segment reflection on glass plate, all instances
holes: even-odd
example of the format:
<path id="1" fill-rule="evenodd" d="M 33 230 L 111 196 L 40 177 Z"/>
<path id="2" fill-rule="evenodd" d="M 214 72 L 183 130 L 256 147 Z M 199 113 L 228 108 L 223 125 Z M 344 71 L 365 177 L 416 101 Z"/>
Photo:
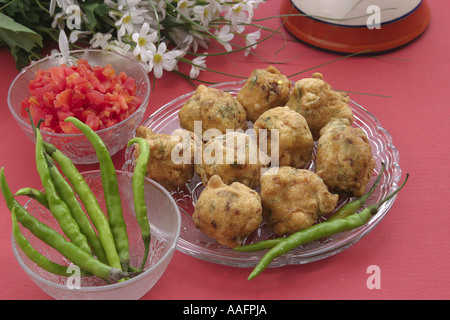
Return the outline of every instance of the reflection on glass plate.
<path id="1" fill-rule="evenodd" d="M 186 254 L 211 262 L 225 265 L 241 267 L 255 267 L 266 251 L 256 252 L 236 252 L 229 248 L 217 244 L 215 240 L 196 229 L 191 217 L 195 207 L 195 203 L 203 188 L 201 181 L 197 175 L 183 187 L 171 193 L 180 208 L 182 219 L 182 228 L 178 242 L 177 249 Z M 382 161 L 386 164 L 386 169 L 377 188 L 368 201 L 367 205 L 375 203 L 382 199 L 397 188 L 401 175 L 401 169 L 399 165 L 399 154 L 393 143 L 390 135 L 370 112 L 352 100 L 350 104 L 354 114 L 354 126 L 359 127 L 366 133 L 371 143 L 373 155 L 376 160 L 376 166 L 369 186 L 373 183 L 380 170 Z M 273 261 L 269 267 L 277 267 L 292 264 L 301 264 L 316 261 L 333 255 L 347 248 L 358 241 L 374 228 L 385 216 L 395 201 L 395 196 L 390 201 L 386 202 L 368 224 L 356 229 L 319 240 L 297 248 Z M 155 133 L 171 134 L 174 130 L 179 128 L 178 112 L 182 106 L 195 92 L 191 92 L 180 97 L 163 106 L 141 124 L 148 127 Z M 274 233 L 263 224 L 245 240 L 245 244 L 276 237 Z M 235 95 L 243 85 L 244 81 L 223 83 L 211 86 Z M 134 166 L 133 145 L 126 150 L 123 170 L 132 172 Z M 338 208 L 352 199 L 341 199 L 338 204 Z M 314 171 L 314 153 L 312 162 L 306 168 Z"/>

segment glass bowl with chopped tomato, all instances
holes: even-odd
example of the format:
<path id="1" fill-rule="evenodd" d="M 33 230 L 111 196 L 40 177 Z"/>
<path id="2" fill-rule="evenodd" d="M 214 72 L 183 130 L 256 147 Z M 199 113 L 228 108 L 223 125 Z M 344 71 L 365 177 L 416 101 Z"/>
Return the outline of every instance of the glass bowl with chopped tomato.
<path id="1" fill-rule="evenodd" d="M 77 164 L 89 164 L 98 162 L 94 149 L 85 136 L 73 124 L 63 121 L 69 116 L 76 117 L 94 129 L 103 140 L 112 156 L 125 147 L 142 120 L 149 102 L 150 92 L 150 84 L 148 73 L 136 60 L 117 53 L 100 50 L 86 49 L 54 54 L 31 64 L 19 73 L 10 86 L 7 99 L 10 110 L 16 121 L 30 139 L 35 140 L 30 120 L 30 115 L 35 124 L 39 123 L 43 139 L 57 147 Z"/>

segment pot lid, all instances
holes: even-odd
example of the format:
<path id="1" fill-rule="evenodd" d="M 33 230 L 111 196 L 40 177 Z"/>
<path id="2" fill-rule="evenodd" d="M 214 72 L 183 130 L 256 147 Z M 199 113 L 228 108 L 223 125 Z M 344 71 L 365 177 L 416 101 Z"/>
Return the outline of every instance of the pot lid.
<path id="1" fill-rule="evenodd" d="M 283 0 L 281 6 L 282 19 L 287 30 L 300 40 L 317 47 L 343 53 L 354 53 L 364 51 L 369 51 L 373 54 L 388 51 L 399 48 L 412 41 L 425 31 L 430 21 L 430 10 L 425 0 L 304 0 Z"/>

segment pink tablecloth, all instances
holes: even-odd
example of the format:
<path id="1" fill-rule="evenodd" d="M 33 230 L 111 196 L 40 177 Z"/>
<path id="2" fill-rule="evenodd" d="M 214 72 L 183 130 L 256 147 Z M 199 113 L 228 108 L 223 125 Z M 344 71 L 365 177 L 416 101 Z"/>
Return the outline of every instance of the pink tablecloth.
<path id="1" fill-rule="evenodd" d="M 377 57 L 353 57 L 329 64 L 296 76 L 293 80 L 308 76 L 314 71 L 322 72 L 335 89 L 352 91 L 351 98 L 367 108 L 391 134 L 400 154 L 400 163 L 403 173 L 410 172 L 410 180 L 395 202 L 385 219 L 368 235 L 356 244 L 335 256 L 310 264 L 271 268 L 250 282 L 246 280 L 251 269 L 231 267 L 210 263 L 176 252 L 166 272 L 155 286 L 143 299 L 412 299 L 450 299 L 450 238 L 449 233 L 450 219 L 448 205 L 450 171 L 448 163 L 450 156 L 448 123 L 450 119 L 450 104 L 447 91 L 450 77 L 450 41 L 446 33 L 450 27 L 448 16 L 450 4 L 447 0 L 430 0 L 431 24 L 422 36 L 401 50 Z M 0 51 L 1 68 L 0 93 L 2 104 L 0 111 L 0 135 L 1 139 L 0 166 L 4 166 L 12 189 L 28 186 L 40 188 L 40 182 L 34 165 L 34 147 L 15 122 L 8 110 L 6 100 L 9 84 L 18 72 L 8 51 L 3 47 Z M 26 275 L 15 260 L 11 248 L 11 226 L 9 213 L 2 199 L 0 203 L 0 299 L 50 299 Z M 286 34 L 286 39 L 277 36 L 260 45 L 257 52 L 264 58 L 278 63 L 281 71 L 287 74 L 324 64 L 342 56 L 313 49 L 296 41 Z M 164 104 L 194 89 L 187 82 L 173 74 L 166 74 L 156 84 L 147 112 L 147 116 Z M 266 67 L 268 63 L 259 57 L 243 57 L 241 53 L 207 60 L 209 68 L 247 77 L 254 68 Z M 368 289 L 367 282 L 369 277 L 368 268 L 373 265 L 380 267 L 381 289 Z M 256 17 L 266 17 L 277 14 L 280 0 L 270 0 L 257 11 Z M 203 79 L 218 82 L 235 80 L 227 76 L 210 73 L 203 75 Z M 113 158 L 117 168 L 122 168 L 124 156 L 123 150 Z M 274 27 L 281 25 L 278 18 L 263 23 Z M 94 169 L 96 165 L 80 166 L 80 170 Z"/>

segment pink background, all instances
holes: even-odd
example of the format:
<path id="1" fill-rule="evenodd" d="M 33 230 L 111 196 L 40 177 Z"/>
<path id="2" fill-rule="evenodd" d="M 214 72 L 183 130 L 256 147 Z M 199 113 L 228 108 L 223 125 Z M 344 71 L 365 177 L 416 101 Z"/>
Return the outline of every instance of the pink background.
<path id="1" fill-rule="evenodd" d="M 400 50 L 379 57 L 355 57 L 341 60 L 298 75 L 291 80 L 309 76 L 315 71 L 321 72 L 334 88 L 363 94 L 351 93 L 351 98 L 367 108 L 391 134 L 400 154 L 400 163 L 403 173 L 410 172 L 410 180 L 383 221 L 369 234 L 355 245 L 332 257 L 310 264 L 268 269 L 260 276 L 250 282 L 246 280 L 250 269 L 223 266 L 207 262 L 176 252 L 166 272 L 155 286 L 143 299 L 422 299 L 449 299 L 450 284 L 450 219 L 448 205 L 450 169 L 448 162 L 450 151 L 448 123 L 450 119 L 450 101 L 448 97 L 448 82 L 450 78 L 450 41 L 448 37 L 450 2 L 446 0 L 428 0 L 431 11 L 431 25 L 420 38 Z M 7 108 L 6 98 L 9 85 L 18 72 L 8 50 L 3 47 L 0 51 L 1 70 L 0 93 L 2 104 L 0 111 L 0 137 L 1 141 L 0 166 L 4 166 L 12 191 L 27 186 L 41 188 L 34 161 L 34 146 L 18 126 Z M 268 63 L 261 58 L 280 62 L 279 69 L 287 75 L 329 62 L 342 56 L 313 49 L 294 40 L 286 33 L 287 41 L 277 36 L 260 45 L 256 52 L 263 57 L 243 57 L 242 53 L 207 59 L 208 68 L 247 77 L 254 68 L 265 68 Z M 15 260 L 11 248 L 11 230 L 10 215 L 2 199 L 0 206 L 0 299 L 51 299 L 26 276 Z M 177 75 L 167 73 L 157 82 L 147 110 L 146 117 L 166 103 L 193 90 L 192 86 Z M 381 289 L 369 290 L 365 284 L 370 275 L 366 272 L 370 265 L 379 265 L 381 272 Z M 256 11 L 256 18 L 272 16 L 278 13 L 280 0 L 269 0 Z M 215 82 L 232 81 L 237 79 L 212 73 L 203 73 L 201 79 Z M 112 158 L 119 170 L 122 166 L 125 155 L 123 151 Z M 280 25 L 280 19 L 272 19 L 261 23 L 275 28 Z M 79 166 L 80 171 L 97 168 L 97 165 Z"/>

